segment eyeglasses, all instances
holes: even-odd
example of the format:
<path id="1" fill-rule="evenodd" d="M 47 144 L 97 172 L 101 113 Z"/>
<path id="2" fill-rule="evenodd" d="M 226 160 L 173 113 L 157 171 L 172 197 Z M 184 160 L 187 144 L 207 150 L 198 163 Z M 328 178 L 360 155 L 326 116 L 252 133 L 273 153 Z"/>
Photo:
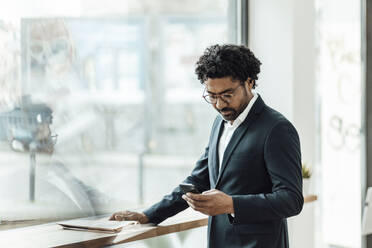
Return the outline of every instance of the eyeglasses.
<path id="1" fill-rule="evenodd" d="M 204 89 L 203 97 L 205 100 L 207 102 L 211 104 L 216 104 L 219 98 L 225 102 L 226 103 L 230 103 L 232 99 L 235 94 L 236 89 L 243 85 L 240 85 L 234 89 L 230 92 L 228 93 L 216 94 L 212 94 L 206 93 L 206 89 Z"/>

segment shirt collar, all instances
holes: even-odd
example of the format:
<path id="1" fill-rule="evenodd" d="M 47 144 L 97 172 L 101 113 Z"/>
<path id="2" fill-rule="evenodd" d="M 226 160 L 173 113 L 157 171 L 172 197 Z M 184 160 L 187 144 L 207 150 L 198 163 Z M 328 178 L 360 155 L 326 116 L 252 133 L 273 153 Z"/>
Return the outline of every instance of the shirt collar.
<path id="1" fill-rule="evenodd" d="M 258 98 L 258 94 L 253 90 L 252 91 L 253 96 L 252 98 L 246 107 L 243 111 L 234 121 L 232 125 L 231 126 L 230 122 L 225 120 L 226 121 L 225 124 L 226 125 L 229 127 L 236 127 L 240 125 L 246 118 L 248 116 L 249 112 L 251 109 L 253 105 L 257 99 Z"/>

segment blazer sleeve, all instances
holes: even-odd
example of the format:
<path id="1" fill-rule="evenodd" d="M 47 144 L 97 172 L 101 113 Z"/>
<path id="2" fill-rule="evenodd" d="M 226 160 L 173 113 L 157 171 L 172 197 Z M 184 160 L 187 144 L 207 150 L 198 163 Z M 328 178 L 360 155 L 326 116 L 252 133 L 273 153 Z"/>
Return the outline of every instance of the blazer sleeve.
<path id="1" fill-rule="evenodd" d="M 266 139 L 264 147 L 264 159 L 267 170 L 272 182 L 272 192 L 268 193 L 245 195 L 238 195 L 232 196 L 233 200 L 235 217 L 232 221 L 233 224 L 245 224 L 255 222 L 268 221 L 281 219 L 296 215 L 300 213 L 302 209 L 304 201 L 302 193 L 302 176 L 301 161 L 300 142 L 297 132 L 293 126 L 288 120 L 278 122 L 273 128 Z"/>
<path id="2" fill-rule="evenodd" d="M 185 200 L 182 198 L 183 192 L 178 186 L 168 195 L 164 196 L 162 200 L 144 211 L 143 212 L 149 219 L 151 223 L 157 224 L 172 216 L 189 207 Z M 206 148 L 204 153 L 196 163 L 196 165 L 191 173 L 183 182 L 188 183 L 194 184 L 199 191 L 199 193 L 210 189 L 210 185 L 208 165 L 208 161 L 209 143 Z M 212 130 L 212 134 L 215 129 L 216 125 L 216 119 L 213 125 Z"/>
<path id="3" fill-rule="evenodd" d="M 181 198 L 184 193 L 181 190 L 178 185 L 169 195 L 164 196 L 162 200 L 149 208 L 143 212 L 149 219 L 151 223 L 157 224 L 170 217 L 189 207 L 185 200 Z M 209 147 L 207 147 L 204 154 L 202 156 L 197 162 L 195 167 L 192 172 L 183 182 L 187 183 L 191 183 L 195 185 L 200 192 L 210 189 L 209 179 L 208 164 L 208 153 Z"/>

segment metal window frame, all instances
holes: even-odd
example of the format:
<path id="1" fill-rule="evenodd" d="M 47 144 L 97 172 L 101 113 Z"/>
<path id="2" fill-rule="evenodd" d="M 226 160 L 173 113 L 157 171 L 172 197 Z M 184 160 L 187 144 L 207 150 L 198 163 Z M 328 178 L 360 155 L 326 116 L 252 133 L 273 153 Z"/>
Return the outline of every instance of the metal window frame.
<path id="1" fill-rule="evenodd" d="M 249 13 L 249 1 L 247 0 L 237 0 L 232 2 L 235 6 L 236 20 L 235 26 L 237 31 L 236 38 L 236 43 L 239 44 L 247 46 L 249 45 L 249 17 L 248 19 Z"/>
<path id="2" fill-rule="evenodd" d="M 249 39 L 248 41 L 249 35 L 248 36 L 249 28 L 249 20 L 248 16 L 249 8 L 249 4 L 248 0 L 241 0 L 240 13 L 241 13 L 240 20 L 241 26 L 240 31 L 241 35 L 240 40 L 240 44 L 248 46 L 249 44 Z"/>
<path id="3" fill-rule="evenodd" d="M 372 71 L 367 69 L 372 63 L 372 0 L 361 0 L 361 57 L 362 93 L 362 99 L 361 103 L 362 109 L 362 122 L 361 133 L 362 137 L 361 152 L 361 184 L 362 214 L 363 211 L 367 188 L 372 186 L 372 143 L 368 142 L 372 140 Z M 372 235 L 370 235 L 361 237 L 362 242 L 361 247 L 365 248 L 372 247 Z"/>

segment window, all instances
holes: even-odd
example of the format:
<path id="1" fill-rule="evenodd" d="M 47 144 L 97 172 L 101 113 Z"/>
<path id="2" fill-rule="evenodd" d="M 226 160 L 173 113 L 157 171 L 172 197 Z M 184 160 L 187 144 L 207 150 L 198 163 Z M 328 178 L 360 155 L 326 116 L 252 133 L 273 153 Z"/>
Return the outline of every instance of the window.
<path id="1" fill-rule="evenodd" d="M 361 128 L 362 124 L 361 91 L 361 41 L 361 7 L 358 1 L 343 0 L 336 3 L 332 1 L 317 1 L 318 23 L 317 27 L 318 41 L 318 63 L 317 72 L 319 92 L 318 96 L 319 110 L 318 134 L 319 138 L 319 161 L 317 169 L 317 183 L 320 196 L 320 210 L 317 214 L 317 235 L 319 247 L 361 247 L 361 222 L 362 162 L 361 143 L 363 136 Z M 337 7 L 337 12 L 333 11 Z"/>
<path id="2" fill-rule="evenodd" d="M 204 149 L 215 113 L 201 98 L 203 88 L 194 74 L 194 64 L 205 48 L 209 45 L 217 43 L 236 43 L 237 32 L 236 28 L 237 10 L 235 1 L 223 0 L 155 1 L 135 0 L 102 2 L 81 0 L 72 2 L 38 1 L 32 4 L 25 0 L 7 4 L 7 17 L 0 21 L 0 72 L 1 150 L 0 196 L 2 200 L 0 220 L 46 219 L 51 220 L 105 213 L 153 202 L 172 190 L 191 171 L 195 162 Z M 22 13 L 17 6 L 23 6 Z"/>

